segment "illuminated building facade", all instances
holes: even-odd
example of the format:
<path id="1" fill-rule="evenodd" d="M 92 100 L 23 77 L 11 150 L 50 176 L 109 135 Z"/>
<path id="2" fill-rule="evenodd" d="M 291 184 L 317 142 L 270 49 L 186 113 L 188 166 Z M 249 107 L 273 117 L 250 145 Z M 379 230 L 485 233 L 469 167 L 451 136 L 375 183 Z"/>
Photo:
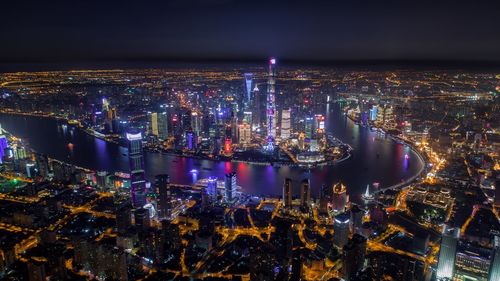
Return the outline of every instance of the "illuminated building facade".
<path id="1" fill-rule="evenodd" d="M 126 134 L 126 136 L 128 143 L 128 149 L 129 165 L 131 184 L 131 191 L 132 205 L 135 207 L 140 207 L 144 206 L 146 202 L 145 193 L 145 184 L 146 186 L 145 175 L 143 154 L 142 141 L 142 135 L 139 131 L 132 130 Z"/>
<path id="2" fill-rule="evenodd" d="M 282 110 L 281 121 L 281 139 L 284 140 L 290 138 L 291 132 L 291 122 L 290 118 L 291 114 L 291 110 L 289 109 L 284 109 Z"/>
<path id="3" fill-rule="evenodd" d="M 225 175 L 224 189 L 225 193 L 225 201 L 228 202 L 232 202 L 234 199 L 237 188 L 237 181 L 236 174 L 234 173 L 229 173 Z"/>
<path id="4" fill-rule="evenodd" d="M 443 229 L 439 255 L 438 266 L 436 275 L 438 280 L 450 280 L 453 278 L 455 262 L 457 247 L 459 236 L 459 228 L 452 227 L 445 225 Z"/>
<path id="5" fill-rule="evenodd" d="M 252 73 L 245 73 L 244 75 L 245 79 L 246 99 L 245 99 L 248 104 L 251 100 L 252 91 L 253 75 Z"/>
<path id="6" fill-rule="evenodd" d="M 334 221 L 333 227 L 334 231 L 333 238 L 333 243 L 340 248 L 344 247 L 344 245 L 346 245 L 348 241 L 349 232 L 350 228 L 350 215 L 347 213 L 342 213 L 335 216 Z"/>
<path id="7" fill-rule="evenodd" d="M 274 143 L 276 136 L 276 118 L 275 113 L 276 109 L 275 102 L 275 82 L 276 76 L 276 59 L 272 57 L 269 61 L 268 79 L 267 86 L 267 105 L 266 109 L 267 113 L 267 148 L 271 151 L 274 147 Z"/>
<path id="8" fill-rule="evenodd" d="M 209 177 L 211 178 L 208 178 L 207 183 L 206 190 L 209 197 L 212 201 L 213 202 L 217 201 L 217 194 L 218 196 L 217 189 L 217 178 L 213 177 Z"/>
<path id="9" fill-rule="evenodd" d="M 159 133 L 158 126 L 158 114 L 155 112 L 154 112 L 150 114 L 150 120 L 151 134 L 155 136 L 156 137 L 158 137 Z"/>
<path id="10" fill-rule="evenodd" d="M 247 145 L 251 143 L 251 128 L 249 124 L 247 123 L 242 123 L 244 124 L 240 124 L 238 128 L 238 143 L 243 145 Z"/>
<path id="11" fill-rule="evenodd" d="M 157 119 L 157 123 L 158 139 L 161 140 L 165 140 L 168 136 L 168 116 L 166 112 L 161 112 L 163 113 L 159 113 Z"/>

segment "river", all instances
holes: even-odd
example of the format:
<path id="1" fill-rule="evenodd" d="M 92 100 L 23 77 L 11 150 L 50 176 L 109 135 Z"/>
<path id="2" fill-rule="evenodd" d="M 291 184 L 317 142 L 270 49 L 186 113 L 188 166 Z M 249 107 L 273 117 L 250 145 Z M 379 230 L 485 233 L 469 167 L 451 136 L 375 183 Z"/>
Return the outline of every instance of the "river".
<path id="1" fill-rule="evenodd" d="M 424 164 L 410 147 L 396 142 L 390 138 L 364 127 L 358 126 L 344 115 L 337 104 L 328 104 L 325 109 L 326 115 L 326 130 L 342 141 L 351 145 L 353 149 L 353 156 L 347 160 L 332 166 L 317 167 L 310 170 L 297 167 L 278 167 L 194 159 L 156 153 L 145 152 L 146 177 L 152 181 L 155 174 L 165 173 L 170 175 L 172 182 L 182 184 L 192 184 L 202 177 L 215 176 L 222 178 L 227 171 L 237 172 L 237 182 L 247 194 L 275 196 L 281 195 L 283 180 L 288 177 L 294 180 L 294 194 L 298 196 L 300 180 L 308 177 L 311 182 L 311 196 L 317 197 L 321 184 L 329 185 L 340 180 L 346 184 L 348 193 L 352 201 L 359 202 L 367 184 L 379 183 L 381 188 L 390 186 L 412 177 L 420 171 Z M 63 126 L 63 121 L 41 117 L 0 114 L 0 125 L 11 133 L 26 140 L 35 151 L 46 154 L 53 158 L 94 170 L 127 171 L 126 148 L 91 136 L 79 129 L 69 126 Z M 197 175 L 189 172 L 193 169 L 200 170 Z M 72 143 L 72 150 L 67 144 Z"/>

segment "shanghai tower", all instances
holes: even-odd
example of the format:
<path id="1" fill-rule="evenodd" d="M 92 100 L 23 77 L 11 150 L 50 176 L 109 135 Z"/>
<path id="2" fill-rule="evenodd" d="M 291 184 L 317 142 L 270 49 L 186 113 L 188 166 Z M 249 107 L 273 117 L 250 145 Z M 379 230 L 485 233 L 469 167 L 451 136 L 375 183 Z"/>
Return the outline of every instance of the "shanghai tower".
<path id="1" fill-rule="evenodd" d="M 276 135 L 276 122 L 275 113 L 276 109 L 275 100 L 275 89 L 276 67 L 276 58 L 270 58 L 269 63 L 269 67 L 267 87 L 267 109 L 266 107 L 267 113 L 267 149 L 272 150 L 274 146 L 274 143 Z"/>

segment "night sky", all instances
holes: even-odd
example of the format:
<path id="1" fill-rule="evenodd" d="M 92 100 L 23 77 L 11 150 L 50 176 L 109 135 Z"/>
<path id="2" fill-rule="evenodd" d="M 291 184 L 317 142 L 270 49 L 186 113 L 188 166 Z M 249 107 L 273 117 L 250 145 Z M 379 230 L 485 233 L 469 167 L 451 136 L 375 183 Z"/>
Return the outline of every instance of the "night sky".
<path id="1" fill-rule="evenodd" d="M 274 56 L 284 59 L 302 61 L 424 60 L 500 62 L 500 1 L 468 1 L 468 5 L 460 1 L 404 1 L 355 1 L 349 0 L 309 1 L 252 1 L 208 0 L 122 1 L 90 0 L 68 1 L 39 1 L 33 4 L 27 4 L 22 1 L 2 1 L 0 8 L 0 61 L 7 62 L 80 61 L 89 60 L 186 60 L 209 59 L 254 60 Z"/>

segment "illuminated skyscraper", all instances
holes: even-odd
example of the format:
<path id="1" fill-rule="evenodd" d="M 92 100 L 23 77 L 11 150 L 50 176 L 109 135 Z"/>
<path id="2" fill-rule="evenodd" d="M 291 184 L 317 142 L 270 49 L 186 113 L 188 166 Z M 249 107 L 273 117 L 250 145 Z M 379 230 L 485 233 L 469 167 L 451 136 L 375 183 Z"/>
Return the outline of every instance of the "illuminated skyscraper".
<path id="1" fill-rule="evenodd" d="M 2 164 L 2 159 L 5 153 L 5 148 L 6 150 L 8 146 L 7 139 L 3 134 L 2 136 L 3 130 L 0 125 L 0 164 Z"/>
<path id="2" fill-rule="evenodd" d="M 158 114 L 157 121 L 158 139 L 163 141 L 164 140 L 168 137 L 168 116 L 166 112 L 163 112 Z"/>
<path id="3" fill-rule="evenodd" d="M 442 238 L 440 248 L 438 264 L 437 272 L 436 276 L 438 280 L 452 280 L 454 272 L 457 245 L 459 237 L 459 228 L 452 227 L 445 225 L 443 229 Z"/>
<path id="4" fill-rule="evenodd" d="M 301 181 L 300 193 L 301 205 L 305 207 L 309 207 L 310 205 L 310 183 L 309 179 L 305 179 Z"/>
<path id="5" fill-rule="evenodd" d="M 494 239 L 494 247 L 493 254 L 490 271 L 489 274 L 489 279 L 487 280 L 491 281 L 500 280 L 500 236 L 495 236 Z"/>
<path id="6" fill-rule="evenodd" d="M 333 238 L 333 243 L 340 248 L 347 244 L 348 240 L 350 224 L 350 215 L 347 213 L 342 213 L 334 217 L 334 223 L 333 227 L 334 231 Z"/>
<path id="7" fill-rule="evenodd" d="M 290 118 L 291 114 L 291 110 L 289 109 L 284 109 L 282 110 L 281 123 L 281 139 L 284 140 L 290 138 L 291 130 L 291 122 Z"/>
<path id="8" fill-rule="evenodd" d="M 150 114 L 150 119 L 151 133 L 156 137 L 158 137 L 159 132 L 158 127 L 158 114 L 155 112 L 154 112 Z"/>
<path id="9" fill-rule="evenodd" d="M 260 127 L 262 121 L 261 118 L 261 113 L 262 109 L 261 102 L 261 95 L 258 87 L 256 84 L 253 90 L 253 104 L 252 123 L 252 128 L 256 128 Z"/>
<path id="10" fill-rule="evenodd" d="M 269 61 L 269 66 L 267 88 L 267 108 L 266 106 L 267 114 L 267 139 L 268 143 L 267 148 L 271 150 L 274 146 L 274 142 L 276 137 L 276 126 L 275 109 L 276 111 L 275 104 L 275 90 L 276 68 L 276 59 L 272 57 Z"/>
<path id="11" fill-rule="evenodd" d="M 218 201 L 217 200 L 217 178 L 213 177 L 209 177 L 211 178 L 208 178 L 206 190 L 209 197 L 211 198 L 212 202 Z"/>
<path id="12" fill-rule="evenodd" d="M 246 98 L 245 100 L 247 104 L 248 103 L 251 101 L 252 87 L 252 82 L 253 74 L 251 73 L 246 73 L 244 74 L 245 80 Z"/>
<path id="13" fill-rule="evenodd" d="M 292 180 L 289 178 L 285 178 L 283 188 L 283 201 L 284 207 L 289 208 L 291 208 L 292 204 Z"/>
<path id="14" fill-rule="evenodd" d="M 242 123 L 244 124 L 240 124 L 238 130 L 238 143 L 243 145 L 247 145 L 250 144 L 251 140 L 251 128 L 249 124 L 247 123 Z"/>
<path id="15" fill-rule="evenodd" d="M 234 200 L 234 196 L 237 188 L 237 184 L 236 175 L 235 173 L 229 173 L 225 175 L 225 187 L 224 185 L 225 191 L 225 198 L 226 202 L 231 202 Z"/>
<path id="16" fill-rule="evenodd" d="M 129 166 L 130 172 L 132 205 L 135 207 L 140 207 L 144 206 L 146 202 L 145 197 L 145 175 L 143 154 L 142 143 L 142 135 L 140 131 L 132 130 L 125 135 L 128 141 Z"/>

